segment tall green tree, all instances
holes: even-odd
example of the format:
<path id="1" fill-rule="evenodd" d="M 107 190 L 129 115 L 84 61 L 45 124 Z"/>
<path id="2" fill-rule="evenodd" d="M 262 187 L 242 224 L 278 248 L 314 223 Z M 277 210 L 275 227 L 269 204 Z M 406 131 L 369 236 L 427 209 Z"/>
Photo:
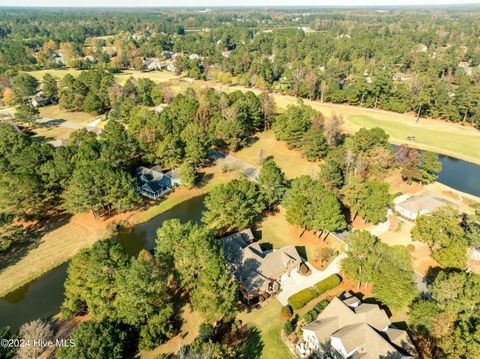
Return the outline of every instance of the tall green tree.
<path id="1" fill-rule="evenodd" d="M 205 198 L 205 204 L 206 210 L 203 215 L 202 221 L 214 230 L 220 233 L 233 230 L 241 230 L 249 227 L 258 216 L 265 208 L 262 194 L 260 193 L 257 185 L 249 180 L 241 179 L 236 179 L 226 184 L 222 184 L 215 187 Z"/>
<path id="2" fill-rule="evenodd" d="M 389 190 L 389 186 L 387 183 L 373 180 L 365 181 L 359 177 L 352 177 L 342 190 L 343 196 L 346 203 L 354 213 L 354 217 L 358 214 L 367 222 L 377 223 L 382 221 L 386 218 L 388 206 L 391 204 L 392 199 Z"/>
<path id="3" fill-rule="evenodd" d="M 413 266 L 410 254 L 404 247 L 397 246 L 391 247 L 383 243 L 376 237 L 365 230 L 352 232 L 346 239 L 348 246 L 345 257 L 341 265 L 344 271 L 361 285 L 362 283 L 366 285 L 373 283 L 373 294 L 380 300 L 393 309 L 400 309 L 411 303 L 416 296 L 417 292 L 413 279 L 414 275 Z"/>
<path id="4" fill-rule="evenodd" d="M 468 246 L 476 243 L 470 243 L 470 239 L 465 230 L 465 224 L 462 220 L 462 216 L 458 211 L 451 207 L 444 207 L 432 213 L 422 215 L 417 218 L 415 227 L 412 230 L 412 239 L 423 242 L 429 245 L 433 252 L 432 256 L 443 266 L 462 269 L 466 268 L 467 254 Z"/>
<path id="5" fill-rule="evenodd" d="M 274 205 L 279 203 L 283 197 L 286 189 L 285 184 L 285 175 L 281 168 L 278 166 L 274 160 L 267 160 L 262 167 L 259 174 L 258 181 L 260 191 L 263 195 L 263 197 L 267 204 L 267 207 L 271 209 Z"/>
<path id="6" fill-rule="evenodd" d="M 289 222 L 299 227 L 299 236 L 303 233 L 300 231 L 306 229 L 315 231 L 320 235 L 345 228 L 346 226 L 345 218 L 341 209 L 340 203 L 334 194 L 325 189 L 321 183 L 308 176 L 301 176 L 293 180 L 291 184 L 291 188 L 287 191 L 283 203 L 286 209 L 286 217 Z"/>

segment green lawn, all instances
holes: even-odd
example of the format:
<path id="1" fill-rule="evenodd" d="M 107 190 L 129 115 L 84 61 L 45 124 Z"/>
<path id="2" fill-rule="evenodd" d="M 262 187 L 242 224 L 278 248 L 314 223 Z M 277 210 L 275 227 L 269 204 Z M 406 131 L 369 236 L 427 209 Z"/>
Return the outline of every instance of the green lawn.
<path id="1" fill-rule="evenodd" d="M 75 112 L 67 111 L 63 109 L 58 105 L 53 105 L 40 108 L 40 116 L 46 118 L 57 119 L 61 119 L 76 123 L 80 125 L 87 125 L 98 117 L 89 113 L 83 112 Z"/>
<path id="2" fill-rule="evenodd" d="M 248 324 L 256 328 L 260 334 L 258 339 L 256 335 L 252 340 L 247 343 L 249 348 L 255 347 L 255 349 L 251 349 L 251 352 L 255 352 L 261 351 L 259 358 L 264 359 L 285 359 L 294 358 L 294 356 L 282 341 L 281 336 L 284 320 L 280 318 L 280 314 L 281 304 L 276 299 L 272 298 L 269 302 L 264 305 L 261 309 L 247 313 L 243 312 L 238 315 L 237 319 L 242 320 L 243 324 Z"/>

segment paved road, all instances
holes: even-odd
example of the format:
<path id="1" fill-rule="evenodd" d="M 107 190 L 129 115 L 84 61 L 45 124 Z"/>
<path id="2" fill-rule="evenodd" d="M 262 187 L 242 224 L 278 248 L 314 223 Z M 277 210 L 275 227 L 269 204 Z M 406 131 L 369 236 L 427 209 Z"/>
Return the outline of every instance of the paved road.
<path id="1" fill-rule="evenodd" d="M 237 170 L 249 178 L 255 181 L 258 179 L 259 174 L 259 170 L 250 164 L 235 157 L 227 154 L 225 154 L 219 151 L 210 151 L 210 157 L 215 160 L 219 163 L 229 166 L 233 169 Z"/>

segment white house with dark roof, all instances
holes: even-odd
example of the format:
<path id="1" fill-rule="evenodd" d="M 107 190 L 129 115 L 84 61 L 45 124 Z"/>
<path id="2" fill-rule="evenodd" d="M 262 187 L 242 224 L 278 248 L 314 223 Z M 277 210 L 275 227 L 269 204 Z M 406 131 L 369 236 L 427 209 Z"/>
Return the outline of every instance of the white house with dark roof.
<path id="1" fill-rule="evenodd" d="M 180 180 L 178 177 L 178 170 L 173 170 L 164 174 L 161 166 L 155 166 L 151 168 L 138 167 L 135 172 L 135 176 L 137 181 L 136 188 L 137 192 L 146 197 L 155 200 L 163 196 L 171 191 L 175 185 L 180 185 Z"/>
<path id="2" fill-rule="evenodd" d="M 399 329 L 392 325 L 385 311 L 376 304 L 363 303 L 349 292 L 340 297 L 335 297 L 323 311 L 318 315 L 317 319 L 303 327 L 303 338 L 304 342 L 302 349 L 306 355 L 314 355 L 321 356 L 327 354 L 334 358 L 343 359 L 358 358 L 367 359 L 390 358 L 414 358 L 418 356 L 407 332 Z"/>

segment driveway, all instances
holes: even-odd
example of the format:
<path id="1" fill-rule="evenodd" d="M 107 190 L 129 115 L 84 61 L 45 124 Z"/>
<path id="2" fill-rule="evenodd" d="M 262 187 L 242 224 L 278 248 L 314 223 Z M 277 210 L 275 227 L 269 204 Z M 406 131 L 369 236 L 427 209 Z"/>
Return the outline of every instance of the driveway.
<path id="1" fill-rule="evenodd" d="M 97 127 L 87 125 L 87 126 L 79 124 L 69 121 L 61 119 L 42 118 L 37 120 L 37 123 L 42 124 L 47 126 L 62 127 L 78 130 L 78 129 L 82 129 L 84 128 L 91 132 L 96 132 L 94 133 L 100 134 L 102 131 L 102 129 Z"/>
<path id="2" fill-rule="evenodd" d="M 345 255 L 341 254 L 334 259 L 324 271 L 320 271 L 315 268 L 308 262 L 306 262 L 311 271 L 310 276 L 304 276 L 298 273 L 293 273 L 289 278 L 282 280 L 280 293 L 276 297 L 282 305 L 288 305 L 288 298 L 294 294 L 306 288 L 314 286 L 315 284 L 332 275 L 340 272 L 340 263 Z"/>
<path id="3" fill-rule="evenodd" d="M 373 227 L 366 228 L 371 234 L 376 236 L 378 237 L 380 236 L 388 231 L 390 227 L 390 223 L 389 216 L 393 214 L 392 210 L 388 209 L 387 213 L 387 217 L 385 221 L 373 226 Z"/>
<path id="4" fill-rule="evenodd" d="M 217 161 L 217 163 L 230 166 L 231 168 L 239 171 L 246 176 L 251 179 L 255 181 L 258 179 L 259 173 L 258 169 L 248 163 L 228 154 L 225 154 L 219 151 L 210 151 L 209 155 L 213 159 Z"/>

